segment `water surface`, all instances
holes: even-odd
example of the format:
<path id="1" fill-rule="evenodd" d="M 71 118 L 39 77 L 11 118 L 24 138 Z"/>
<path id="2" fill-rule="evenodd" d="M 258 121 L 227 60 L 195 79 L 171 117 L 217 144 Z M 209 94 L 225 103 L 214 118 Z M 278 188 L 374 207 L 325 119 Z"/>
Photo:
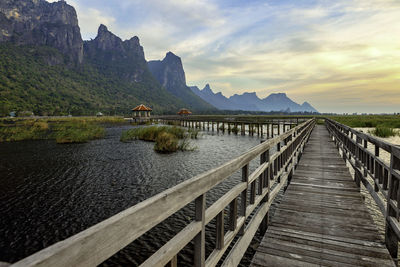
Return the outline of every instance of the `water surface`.
<path id="1" fill-rule="evenodd" d="M 180 152 L 169 154 L 159 154 L 153 151 L 154 143 L 139 141 L 124 143 L 118 141 L 122 131 L 130 126 L 108 128 L 106 138 L 81 144 L 60 145 L 51 140 L 41 141 L 28 141 L 0 144 L 0 261 L 14 262 L 50 245 L 79 232 L 115 214 L 183 181 L 228 161 L 260 143 L 260 138 L 247 136 L 201 134 L 200 138 L 192 143 L 198 148 L 194 151 Z M 177 214 L 105 263 L 107 265 L 137 265 L 163 244 L 169 238 L 187 224 L 193 218 L 189 207 Z M 207 195 L 208 206 L 241 179 L 240 174 L 236 174 Z M 190 266 L 190 247 L 180 255 L 180 261 Z M 208 243 L 212 244 L 213 235 L 210 230 Z M 253 170 L 256 166 L 256 161 L 250 165 Z"/>

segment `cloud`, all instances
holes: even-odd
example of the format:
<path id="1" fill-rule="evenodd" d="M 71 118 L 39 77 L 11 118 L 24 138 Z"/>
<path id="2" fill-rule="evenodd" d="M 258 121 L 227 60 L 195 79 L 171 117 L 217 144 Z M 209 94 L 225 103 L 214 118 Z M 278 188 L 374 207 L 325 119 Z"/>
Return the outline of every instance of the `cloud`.
<path id="1" fill-rule="evenodd" d="M 395 103 L 400 103 L 399 85 L 400 75 L 400 34 L 394 34 L 400 32 L 400 0 L 387 0 L 289 1 L 262 1 L 256 0 L 246 1 L 208 0 L 121 0 L 117 1 L 97 0 L 74 0 L 69 2 L 76 7 L 80 24 L 85 39 L 95 37 L 99 23 L 106 24 L 111 31 L 125 39 L 137 35 L 140 39 L 148 59 L 159 59 L 164 57 L 166 51 L 172 51 L 182 58 L 189 84 L 203 85 L 209 82 L 212 88 L 222 92 L 227 96 L 246 91 L 256 91 L 260 97 L 266 97 L 269 93 L 282 91 L 286 92 L 298 102 L 308 101 L 322 111 L 349 112 L 366 112 L 370 109 L 385 111 L 399 111 Z"/>

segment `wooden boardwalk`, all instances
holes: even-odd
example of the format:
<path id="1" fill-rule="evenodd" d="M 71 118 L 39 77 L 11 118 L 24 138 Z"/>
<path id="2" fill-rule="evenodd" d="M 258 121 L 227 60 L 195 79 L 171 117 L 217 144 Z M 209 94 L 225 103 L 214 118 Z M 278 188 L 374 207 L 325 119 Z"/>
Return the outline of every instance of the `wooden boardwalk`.
<path id="1" fill-rule="evenodd" d="M 313 131 L 289 186 L 283 198 L 269 224 L 268 229 L 259 246 L 253 258 L 251 266 L 255 267 L 262 266 L 395 266 L 384 244 L 384 240 L 380 235 L 363 201 L 362 197 L 343 160 L 340 156 L 333 142 L 330 138 L 325 126 L 317 125 Z"/>

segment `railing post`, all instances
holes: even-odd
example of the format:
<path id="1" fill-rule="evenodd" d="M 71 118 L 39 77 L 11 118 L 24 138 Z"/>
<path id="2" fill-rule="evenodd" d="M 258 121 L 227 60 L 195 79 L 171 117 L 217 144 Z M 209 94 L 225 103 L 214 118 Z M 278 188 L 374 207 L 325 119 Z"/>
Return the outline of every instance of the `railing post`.
<path id="1" fill-rule="evenodd" d="M 202 223 L 202 229 L 200 233 L 198 233 L 194 239 L 194 266 L 197 267 L 204 267 L 205 265 L 205 216 L 206 198 L 206 194 L 204 194 L 196 198 L 195 203 L 195 221 L 201 221 Z"/>
<path id="2" fill-rule="evenodd" d="M 362 175 L 361 170 L 361 149 L 359 146 L 362 142 L 362 139 L 358 136 L 356 136 L 356 144 L 357 142 L 355 157 L 355 168 L 356 166 L 355 173 L 355 182 L 358 188 L 360 188 L 361 183 L 361 179 Z"/>
<path id="3" fill-rule="evenodd" d="M 261 176 L 263 177 L 263 182 L 262 187 L 266 187 L 267 192 L 268 191 L 266 195 L 263 199 L 261 203 L 264 203 L 268 201 L 269 199 L 269 173 L 270 167 L 268 167 Z M 268 227 L 269 221 L 269 212 L 267 212 L 261 222 L 260 227 L 260 234 L 263 236 L 265 233 Z M 269 162 L 270 157 L 269 152 L 269 150 L 268 150 L 262 154 L 261 157 L 260 162 L 265 163 L 265 162 Z"/>
<path id="4" fill-rule="evenodd" d="M 390 222 L 390 217 L 394 217 L 393 219 L 397 220 L 398 216 L 398 206 L 394 208 L 391 203 L 391 199 L 395 199 L 398 200 L 398 196 L 399 184 L 398 180 L 395 182 L 396 177 L 393 174 L 395 169 L 400 171 L 400 159 L 394 155 L 392 150 L 391 156 L 389 178 L 389 188 L 387 196 L 387 208 L 385 224 L 385 243 L 388 250 L 392 258 L 396 259 L 398 254 L 398 241 L 396 233 L 393 229 Z"/>
<path id="5" fill-rule="evenodd" d="M 367 150 L 368 146 L 368 141 L 366 140 L 364 140 L 364 149 L 366 150 L 362 152 L 363 156 L 364 170 L 364 174 L 363 172 L 364 177 L 367 177 L 367 171 L 369 167 L 368 157 L 367 153 L 365 152 Z"/>
<path id="6" fill-rule="evenodd" d="M 217 215 L 216 220 L 216 249 L 222 249 L 224 246 L 224 210 L 223 210 Z"/>
<path id="7" fill-rule="evenodd" d="M 176 267 L 178 266 L 177 261 L 178 263 L 177 256 L 176 254 L 166 266 L 167 267 Z"/>
<path id="8" fill-rule="evenodd" d="M 281 154 L 275 159 L 276 165 L 275 167 L 274 165 L 274 170 L 276 166 L 275 174 L 277 174 L 281 169 Z M 279 141 L 277 144 L 277 152 L 279 153 L 281 150 L 281 144 Z M 280 180 L 280 175 L 277 180 L 278 183 L 280 183 L 281 179 Z M 279 123 L 278 126 L 279 128 Z"/>
<path id="9" fill-rule="evenodd" d="M 241 203 L 240 216 L 246 217 L 247 201 L 247 195 L 249 172 L 249 166 L 247 163 L 246 165 L 242 167 L 242 182 L 246 182 L 247 183 L 247 187 L 246 188 L 241 194 Z M 244 223 L 239 232 L 240 236 L 244 234 L 244 230 L 245 226 Z"/>
<path id="10" fill-rule="evenodd" d="M 229 229 L 230 231 L 234 231 L 236 229 L 237 225 L 237 197 L 230 203 L 229 208 Z"/>
<path id="11" fill-rule="evenodd" d="M 378 161 L 376 160 L 379 156 L 379 147 L 376 143 L 375 145 L 375 150 L 374 167 L 374 191 L 376 192 L 380 191 L 379 190 L 378 184 L 382 182 L 380 175 L 380 169 Z"/>

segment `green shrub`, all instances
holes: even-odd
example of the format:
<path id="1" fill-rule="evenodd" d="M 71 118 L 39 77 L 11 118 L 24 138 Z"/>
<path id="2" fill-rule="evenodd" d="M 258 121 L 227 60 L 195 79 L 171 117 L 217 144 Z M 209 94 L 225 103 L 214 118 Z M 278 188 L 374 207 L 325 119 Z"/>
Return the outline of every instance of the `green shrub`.
<path id="1" fill-rule="evenodd" d="M 178 140 L 173 134 L 166 132 L 161 132 L 157 137 L 155 141 L 154 150 L 161 153 L 167 153 L 176 152 L 178 149 Z"/>
<path id="2" fill-rule="evenodd" d="M 378 125 L 376 128 L 369 132 L 372 134 L 379 137 L 389 137 L 397 135 L 393 128 L 387 127 L 382 125 Z"/>

